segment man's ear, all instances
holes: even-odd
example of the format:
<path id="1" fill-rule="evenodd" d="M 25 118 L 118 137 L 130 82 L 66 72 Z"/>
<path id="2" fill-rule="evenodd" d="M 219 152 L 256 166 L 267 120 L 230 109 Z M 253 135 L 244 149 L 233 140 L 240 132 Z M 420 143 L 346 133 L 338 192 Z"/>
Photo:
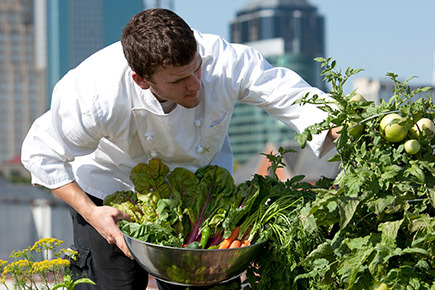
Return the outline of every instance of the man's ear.
<path id="1" fill-rule="evenodd" d="M 140 88 L 145 89 L 149 89 L 150 87 L 150 83 L 145 79 L 138 75 L 137 73 L 133 72 L 132 73 L 132 77 L 134 81 Z"/>

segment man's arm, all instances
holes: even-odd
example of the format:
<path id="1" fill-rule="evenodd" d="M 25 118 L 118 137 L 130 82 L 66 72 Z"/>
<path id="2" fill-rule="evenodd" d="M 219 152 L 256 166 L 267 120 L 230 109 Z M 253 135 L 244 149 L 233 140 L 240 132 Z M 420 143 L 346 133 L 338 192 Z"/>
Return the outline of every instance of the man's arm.
<path id="1" fill-rule="evenodd" d="M 85 193 L 75 181 L 52 190 L 54 193 L 71 206 L 92 226 L 97 230 L 100 235 L 104 237 L 109 244 L 116 244 L 124 253 L 127 256 L 131 259 L 133 258 L 126 245 L 121 232 L 117 226 L 117 222 L 123 219 L 130 219 L 129 215 L 115 208 L 108 206 L 96 206 L 93 202 Z"/>

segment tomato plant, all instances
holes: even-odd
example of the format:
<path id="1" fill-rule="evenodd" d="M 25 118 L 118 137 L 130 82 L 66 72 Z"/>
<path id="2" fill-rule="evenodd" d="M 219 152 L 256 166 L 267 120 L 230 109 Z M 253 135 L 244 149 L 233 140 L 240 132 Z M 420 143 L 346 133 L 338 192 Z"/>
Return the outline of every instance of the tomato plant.
<path id="1" fill-rule="evenodd" d="M 364 101 L 350 102 L 349 98 L 343 97 L 343 85 L 347 79 L 360 71 L 349 68 L 344 73 L 336 69 L 336 62 L 329 59 L 319 59 L 324 69 L 322 74 L 331 85 L 330 98 L 305 98 L 298 103 L 314 103 L 329 114 L 327 119 L 306 129 L 303 133 L 296 136 L 299 143 L 303 148 L 312 135 L 337 127 L 341 127 L 340 136 L 336 141 L 337 154 L 330 161 L 340 161 L 341 171 L 333 182 L 334 186 L 328 189 L 318 189 L 316 200 L 307 205 L 301 212 L 300 219 L 304 221 L 304 227 L 309 231 L 327 231 L 326 239 L 304 258 L 306 272 L 299 275 L 297 279 L 305 282 L 309 289 L 373 289 L 377 284 L 394 289 L 435 289 L 435 156 L 434 152 L 435 140 L 430 129 L 426 131 L 419 126 L 419 135 L 415 137 L 407 134 L 418 120 L 425 118 L 430 121 L 435 119 L 435 108 L 428 87 L 412 90 L 408 84 L 411 79 L 401 82 L 396 74 L 390 73 L 386 75 L 394 84 L 390 100 L 380 100 L 380 104 Z M 348 130 L 352 122 L 364 124 L 365 128 L 357 138 L 351 135 Z M 385 138 L 389 127 L 396 128 L 400 138 Z M 382 121 L 384 117 L 396 113 L 400 118 L 393 119 Z M 423 96 L 414 103 L 409 100 L 418 94 Z M 408 154 L 409 146 L 413 148 L 412 154 Z M 416 141 L 419 143 L 421 149 L 417 150 Z M 408 139 L 417 139 L 410 143 Z"/>

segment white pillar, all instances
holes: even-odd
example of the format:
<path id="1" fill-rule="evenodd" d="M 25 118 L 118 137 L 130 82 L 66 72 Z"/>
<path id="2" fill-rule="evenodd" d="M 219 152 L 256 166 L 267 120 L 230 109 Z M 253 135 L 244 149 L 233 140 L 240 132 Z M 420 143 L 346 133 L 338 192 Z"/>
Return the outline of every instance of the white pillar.
<path id="1" fill-rule="evenodd" d="M 37 233 L 38 239 L 47 238 L 51 237 L 52 233 L 51 214 L 51 208 L 47 200 L 37 199 L 32 207 L 32 213 Z M 44 252 L 44 259 L 52 259 L 52 253 L 50 252 L 47 256 Z"/>

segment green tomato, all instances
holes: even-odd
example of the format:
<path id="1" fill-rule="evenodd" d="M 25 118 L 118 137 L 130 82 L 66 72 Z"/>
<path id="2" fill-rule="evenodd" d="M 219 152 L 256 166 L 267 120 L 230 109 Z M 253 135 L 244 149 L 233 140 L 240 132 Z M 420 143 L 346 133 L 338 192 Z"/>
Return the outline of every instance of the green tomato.
<path id="1" fill-rule="evenodd" d="M 350 99 L 349 101 L 352 102 L 360 102 L 364 101 L 365 102 L 367 101 L 361 94 L 357 93 L 355 93 Z"/>
<path id="2" fill-rule="evenodd" d="M 387 141 L 394 143 L 400 142 L 401 141 L 407 136 L 408 132 L 403 125 L 398 124 L 404 120 L 404 118 L 397 114 L 392 113 L 387 115 L 381 120 L 380 125 L 381 132 L 384 136 Z M 396 123 L 392 123 L 393 120 L 398 120 L 398 122 Z"/>
<path id="3" fill-rule="evenodd" d="M 356 139 L 357 138 L 361 135 L 364 130 L 364 124 L 359 124 L 351 122 L 349 125 L 349 127 L 348 131 L 349 135 L 350 135 Z"/>
<path id="4" fill-rule="evenodd" d="M 389 289 L 387 284 L 383 283 L 381 283 L 379 284 L 374 286 L 374 290 L 387 290 Z"/>
<path id="5" fill-rule="evenodd" d="M 404 145 L 405 150 L 408 154 L 412 155 L 416 154 L 420 151 L 421 147 L 420 142 L 415 139 L 409 139 L 411 140 L 407 140 Z"/>
<path id="6" fill-rule="evenodd" d="M 382 119 L 380 123 L 380 128 L 383 133 L 387 124 L 388 125 L 392 120 L 396 119 L 400 119 L 402 118 L 401 115 L 395 113 L 391 113 L 386 115 L 382 118 Z"/>
<path id="7" fill-rule="evenodd" d="M 421 134 L 419 133 L 424 131 L 426 132 L 428 136 L 434 136 L 435 134 L 435 125 L 433 121 L 428 118 L 420 118 L 422 119 L 418 120 L 410 130 L 410 135 L 416 138 Z"/>

